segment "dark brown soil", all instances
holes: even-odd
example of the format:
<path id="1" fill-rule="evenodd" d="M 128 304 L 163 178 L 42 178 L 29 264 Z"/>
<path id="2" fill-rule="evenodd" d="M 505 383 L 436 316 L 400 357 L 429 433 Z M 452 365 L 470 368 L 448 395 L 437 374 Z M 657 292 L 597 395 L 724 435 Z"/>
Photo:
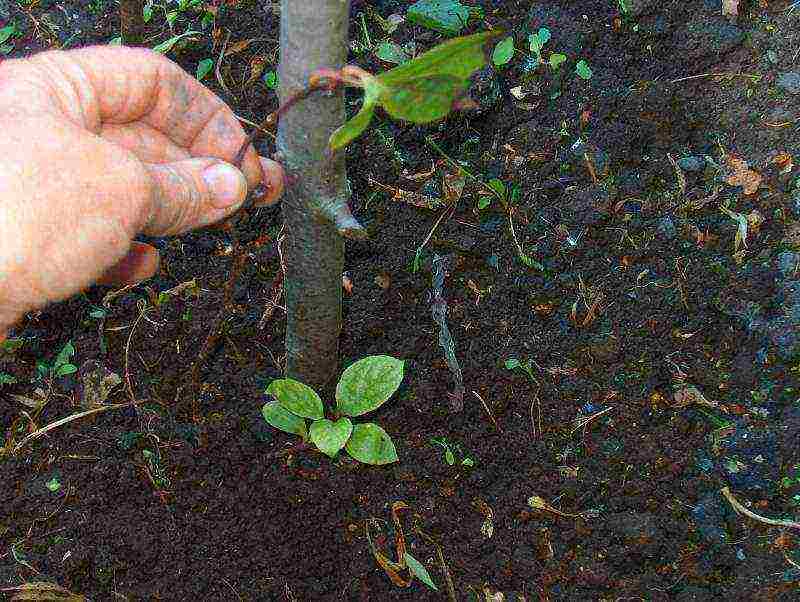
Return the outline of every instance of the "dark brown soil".
<path id="1" fill-rule="evenodd" d="M 369 242 L 348 243 L 346 268 L 354 289 L 346 296 L 341 366 L 372 353 L 408 359 L 401 391 L 374 417 L 394 439 L 401 462 L 385 468 L 365 467 L 297 448 L 293 439 L 266 426 L 260 414 L 266 384 L 280 375 L 285 327 L 281 310 L 258 329 L 279 263 L 274 244 L 256 244 L 234 296 L 238 307 L 204 373 L 202 423 L 186 422 L 182 383 L 215 315 L 231 261 L 225 233 L 203 232 L 157 242 L 164 257 L 161 275 L 113 299 L 104 322 L 89 316 L 109 290 L 97 289 L 28 317 L 13 334 L 26 343 L 0 366 L 19 381 L 2 389 L 0 420 L 7 441 L 19 441 L 29 430 L 19 399 L 42 387 L 48 399 L 32 430 L 81 410 L 81 374 L 31 384 L 38 359 L 50 359 L 71 339 L 77 366 L 94 359 L 124 379 L 106 402 L 149 399 L 139 410 L 111 410 L 61 426 L 0 461 L 0 587 L 49 580 L 93 600 L 447 600 L 445 580 L 434 547 L 412 531 L 413 519 L 440 543 L 459 601 L 497 590 L 529 600 L 794 600 L 800 587 L 797 532 L 738 516 L 720 492 L 724 486 L 759 516 L 798 520 L 800 485 L 797 324 L 783 316 L 797 272 L 780 275 L 780 256 L 796 246 L 800 196 L 792 187 L 798 169 L 780 174 L 772 160 L 780 152 L 800 158 L 799 98 L 775 83 L 780 73 L 796 70 L 800 9 L 769 1 L 774 13 L 742 1 L 738 22 L 729 24 L 715 0 L 633 1 L 629 17 L 612 1 L 486 2 L 484 19 L 469 30 L 503 24 L 527 50 L 527 34 L 545 25 L 553 32 L 548 48 L 569 56 L 561 75 L 526 70 L 519 55 L 496 76 L 484 71 L 473 89 L 480 108 L 425 129 L 382 120 L 348 150 L 354 213 L 372 231 Z M 276 64 L 278 15 L 271 2 L 244 2 L 226 9 L 214 53 L 210 33 L 172 56 L 192 74 L 199 60 L 219 54 L 221 41 L 257 40 L 222 64 L 228 95 L 211 76 L 205 81 L 243 116 L 256 121 L 275 108 L 276 95 L 260 80 L 244 85 L 256 56 Z M 41 2 L 7 8 L 21 30 L 12 57 L 48 48 L 106 42 L 117 34 L 118 18 L 112 3 Z M 448 166 L 425 137 L 482 179 L 501 178 L 514 195 L 517 239 L 544 271 L 522 264 L 499 209 L 475 210 L 478 188 L 469 182 L 455 214 L 440 223 L 413 271 L 415 254 L 440 215 L 395 200 L 380 185 L 438 194 Z M 408 590 L 394 586 L 372 556 L 364 532 L 366 519 L 378 518 L 386 528 L 376 542 L 393 555 L 392 504 L 398 500 L 412 508 L 402 515 L 411 553 L 427 567 L 440 590 L 432 593 L 416 580 Z M 464 411 L 453 414 L 448 396 L 453 384 L 431 315 L 430 264 L 434 254 L 447 257 L 448 321 L 466 387 Z M 722 150 L 743 158 L 764 177 L 758 193 L 749 196 L 708 171 L 685 171 L 685 195 L 669 158 L 709 156 L 723 165 Z M 361 42 L 364 22 L 373 41 L 385 37 L 366 4 L 384 15 L 405 11 L 410 1 L 354 2 L 351 35 Z M 765 220 L 750 236 L 740 264 L 733 258 L 736 223 L 718 208 L 724 203 L 744 215 L 757 208 Z M 260 210 L 243 236 L 250 242 L 280 229 L 280 211 Z M 428 49 L 439 37 L 405 24 L 391 38 Z M 155 308 L 152 296 L 195 278 L 200 294 L 182 293 Z M 679 403 L 674 390 L 690 384 L 716 407 Z M 148 28 L 153 46 L 171 35 L 158 10 Z M 432 438 L 441 436 L 462 449 L 450 467 Z M 354 52 L 350 60 L 375 72 L 386 68 L 369 52 Z M 686 200 L 706 197 L 717 184 L 719 195 L 697 212 L 679 209 Z M 200 16 L 191 11 L 177 18 L 176 32 L 200 28 Z M 532 376 L 504 368 L 509 357 L 531 362 Z M 587 82 L 574 75 L 575 61 L 584 58 L 595 73 Z M 564 515 L 527 505 L 537 495 Z M 437 169 L 426 183 L 407 177 Z M 509 91 L 519 84 L 528 95 L 518 101 Z"/>

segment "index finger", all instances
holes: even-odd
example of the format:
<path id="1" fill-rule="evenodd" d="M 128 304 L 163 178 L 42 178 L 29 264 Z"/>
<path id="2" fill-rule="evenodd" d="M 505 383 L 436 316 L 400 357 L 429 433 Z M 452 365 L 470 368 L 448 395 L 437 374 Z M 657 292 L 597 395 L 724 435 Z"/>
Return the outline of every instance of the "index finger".
<path id="1" fill-rule="evenodd" d="M 97 132 L 103 124 L 127 124 L 141 121 L 165 135 L 178 146 L 186 149 L 191 157 L 215 157 L 232 163 L 246 138 L 245 132 L 233 112 L 221 99 L 174 63 L 163 56 L 147 49 L 106 46 L 96 46 L 68 52 L 47 52 L 34 58 L 42 63 L 56 63 L 52 78 L 67 78 L 78 93 L 79 111 L 86 127 Z M 262 182 L 264 176 L 256 151 L 251 145 L 247 150 L 240 166 L 251 188 Z"/>

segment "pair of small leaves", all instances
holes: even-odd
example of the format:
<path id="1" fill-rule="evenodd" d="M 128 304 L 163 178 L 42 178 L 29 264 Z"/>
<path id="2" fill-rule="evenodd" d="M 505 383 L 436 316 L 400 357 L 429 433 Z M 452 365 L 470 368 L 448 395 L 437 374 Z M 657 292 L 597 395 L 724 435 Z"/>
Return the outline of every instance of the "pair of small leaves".
<path id="1" fill-rule="evenodd" d="M 271 382 L 266 392 L 278 400 L 264 405 L 262 411 L 265 420 L 274 427 L 312 441 L 318 449 L 332 458 L 345 446 L 350 455 L 358 461 L 370 464 L 384 464 L 397 461 L 396 451 L 389 435 L 377 425 L 370 423 L 353 425 L 347 416 L 354 417 L 375 410 L 388 400 L 402 382 L 404 361 L 387 356 L 371 356 L 356 362 L 345 370 L 337 386 L 336 397 L 338 413 L 346 415 L 335 422 L 324 418 L 323 404 L 318 394 L 308 386 L 292 379 L 281 379 Z M 309 430 L 306 425 L 305 418 L 313 421 Z"/>
<path id="2" fill-rule="evenodd" d="M 450 40 L 395 68 L 376 76 L 364 73 L 358 81 L 347 82 L 363 88 L 364 98 L 361 110 L 350 120 L 332 134 L 329 145 L 332 150 L 343 148 L 361 134 L 370 123 L 377 107 L 381 106 L 393 118 L 419 124 L 424 124 L 444 118 L 466 91 L 471 74 L 485 65 L 487 61 L 485 45 L 500 35 L 500 31 L 494 30 Z"/>

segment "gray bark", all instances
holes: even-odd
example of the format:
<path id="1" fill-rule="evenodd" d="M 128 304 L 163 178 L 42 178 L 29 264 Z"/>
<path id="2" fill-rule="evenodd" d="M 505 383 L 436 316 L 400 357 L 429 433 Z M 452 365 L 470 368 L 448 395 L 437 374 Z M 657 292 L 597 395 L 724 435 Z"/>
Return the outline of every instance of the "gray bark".
<path id="1" fill-rule="evenodd" d="M 343 94 L 340 90 L 334 93 L 316 93 L 299 102 L 280 118 L 277 139 L 278 157 L 287 172 L 289 183 L 283 201 L 283 213 L 286 231 L 283 249 L 286 270 L 285 291 L 287 310 L 287 375 L 320 390 L 333 383 L 339 369 L 338 350 L 341 325 L 342 277 L 344 257 L 343 235 L 359 238 L 363 231 L 347 210 L 348 188 L 343 154 L 333 157 L 327 152 L 330 133 L 345 121 Z M 349 0 L 282 0 L 280 63 L 279 69 L 280 99 L 282 104 L 307 87 L 309 75 L 318 68 L 342 68 L 347 58 Z"/>

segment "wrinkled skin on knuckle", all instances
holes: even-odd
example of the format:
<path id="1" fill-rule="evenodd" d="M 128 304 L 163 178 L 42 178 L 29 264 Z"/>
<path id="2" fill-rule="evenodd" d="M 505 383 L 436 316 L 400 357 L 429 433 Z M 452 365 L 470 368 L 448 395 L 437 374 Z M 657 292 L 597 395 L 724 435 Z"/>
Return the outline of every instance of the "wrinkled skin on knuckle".
<path id="1" fill-rule="evenodd" d="M 181 234 L 191 225 L 197 222 L 204 200 L 195 185 L 170 165 L 165 165 L 160 167 L 157 178 L 161 181 L 156 181 L 151 192 L 152 204 L 148 221 L 144 229 L 145 234 L 164 236 L 171 236 Z M 165 195 L 164 190 L 169 190 L 169 196 Z"/>

